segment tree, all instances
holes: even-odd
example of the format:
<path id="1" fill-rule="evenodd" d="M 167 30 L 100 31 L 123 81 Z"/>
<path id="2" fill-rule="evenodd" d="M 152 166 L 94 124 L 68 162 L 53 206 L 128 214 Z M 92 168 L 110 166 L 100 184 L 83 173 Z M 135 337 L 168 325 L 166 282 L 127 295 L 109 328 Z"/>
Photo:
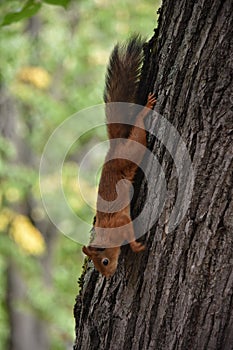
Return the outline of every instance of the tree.
<path id="1" fill-rule="evenodd" d="M 171 123 L 181 135 L 191 158 L 194 175 L 192 198 L 182 221 L 171 232 L 167 232 L 166 225 L 178 195 L 177 169 L 170 154 L 158 137 L 150 137 L 149 146 L 157 156 L 165 175 L 167 186 L 166 200 L 161 214 L 144 238 L 147 248 L 144 253 L 137 255 L 131 252 L 128 246 L 123 246 L 117 272 L 109 281 L 102 277 L 92 268 L 87 270 L 82 277 L 82 285 L 74 310 L 76 325 L 76 338 L 74 349 L 184 349 L 233 349 L 233 219 L 232 172 L 233 168 L 232 149 L 232 133 L 233 129 L 232 116 L 232 57 L 233 5 L 230 0 L 178 1 L 164 0 L 161 8 L 158 27 L 148 45 L 142 76 L 144 84 L 141 89 L 145 97 L 152 86 L 158 97 L 157 111 Z M 146 200 L 146 186 L 144 180 L 132 210 L 134 217 L 138 214 L 141 206 Z M 147 208 L 146 217 L 148 223 L 153 217 L 156 194 L 149 197 L 150 204 Z M 152 120 L 149 128 L 156 133 L 162 132 L 160 126 Z M 156 183 L 159 177 L 154 178 L 154 172 L 150 172 L 148 181 Z M 185 196 L 181 203 L 185 202 Z"/>
<path id="2" fill-rule="evenodd" d="M 49 345 L 49 341 L 46 327 L 44 321 L 36 315 L 25 308 L 20 310 L 16 305 L 23 304 L 28 297 L 28 286 L 20 265 L 18 261 L 16 262 L 13 254 L 8 254 L 6 261 L 6 269 L 5 273 L 7 288 L 6 305 L 9 322 L 10 333 L 8 349 L 12 350 L 17 349 L 32 349 L 37 350 L 42 349 L 47 349 Z M 24 165 L 28 171 L 34 167 L 34 158 L 30 149 L 20 133 L 17 133 L 17 127 L 22 123 L 17 112 L 15 100 L 9 93 L 4 85 L 0 88 L 2 98 L 0 106 L 1 112 L 0 135 L 5 137 L 6 140 L 14 145 L 18 152 L 13 163 L 20 165 L 22 170 Z M 29 226 L 31 230 L 29 237 L 33 237 L 34 232 L 39 233 L 29 220 L 25 220 L 26 216 L 31 219 L 31 213 L 36 201 L 28 191 L 26 200 L 18 201 L 17 205 L 7 205 L 12 212 L 19 213 L 17 218 L 23 218 L 25 232 Z M 42 279 L 43 287 L 47 289 L 51 282 L 50 273 L 51 268 L 50 263 L 50 258 L 47 253 L 42 262 L 39 258 L 37 263 L 41 263 L 42 267 L 43 275 Z M 45 237 L 48 249 L 51 247 L 53 228 L 50 226 L 48 231 L 44 230 L 44 239 Z M 8 226 L 7 234 L 11 235 L 10 224 Z M 7 176 L 1 176 L 3 180 L 2 183 L 6 180 Z M 18 177 L 17 185 L 22 186 Z M 31 261 L 31 268 L 35 262 Z M 6 161 L 3 156 L 1 161 Z M 8 143 L 6 149 L 10 146 Z M 13 222 L 13 214 L 11 219 Z M 31 127 L 33 126 L 31 121 Z M 49 234 L 51 231 L 51 237 Z"/>

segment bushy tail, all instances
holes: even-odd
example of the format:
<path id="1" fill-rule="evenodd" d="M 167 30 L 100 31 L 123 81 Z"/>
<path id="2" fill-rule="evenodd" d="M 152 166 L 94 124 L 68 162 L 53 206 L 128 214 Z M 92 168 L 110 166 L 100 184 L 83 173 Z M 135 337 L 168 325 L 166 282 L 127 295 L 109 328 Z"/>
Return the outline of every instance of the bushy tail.
<path id="1" fill-rule="evenodd" d="M 117 44 L 114 48 L 110 57 L 109 64 L 107 68 L 106 78 L 105 83 L 104 100 L 106 103 L 111 102 L 129 102 L 136 103 L 136 94 L 140 78 L 140 75 L 143 58 L 143 42 L 140 36 L 133 36 L 123 45 Z"/>
<path id="2" fill-rule="evenodd" d="M 137 95 L 140 78 L 143 59 L 143 46 L 144 42 L 139 35 L 135 35 L 128 40 L 125 44 L 121 45 L 117 44 L 114 48 L 110 57 L 109 64 L 107 68 L 105 83 L 104 99 L 105 103 L 118 102 L 137 103 Z M 127 109 L 127 105 L 109 104 L 111 105 L 106 105 L 106 113 L 108 128 L 109 138 L 129 137 L 128 136 L 131 127 L 123 124 L 125 122 L 130 121 L 130 108 Z M 116 120 L 122 124 L 113 123 Z"/>

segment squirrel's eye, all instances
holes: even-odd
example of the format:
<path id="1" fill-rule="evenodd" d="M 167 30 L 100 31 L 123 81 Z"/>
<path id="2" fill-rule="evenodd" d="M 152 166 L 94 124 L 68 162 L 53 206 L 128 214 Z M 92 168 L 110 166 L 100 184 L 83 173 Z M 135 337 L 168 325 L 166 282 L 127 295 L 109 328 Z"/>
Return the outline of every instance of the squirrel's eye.
<path id="1" fill-rule="evenodd" d="M 102 260 L 102 264 L 106 266 L 108 265 L 109 261 L 109 259 L 105 258 Z"/>

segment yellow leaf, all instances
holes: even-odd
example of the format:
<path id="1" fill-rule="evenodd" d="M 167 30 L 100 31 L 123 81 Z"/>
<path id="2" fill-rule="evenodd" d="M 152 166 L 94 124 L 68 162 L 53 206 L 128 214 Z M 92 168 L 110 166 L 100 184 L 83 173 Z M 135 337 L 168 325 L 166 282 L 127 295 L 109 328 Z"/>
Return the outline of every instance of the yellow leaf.
<path id="1" fill-rule="evenodd" d="M 44 253 L 45 249 L 45 242 L 43 237 L 39 230 L 34 226 L 26 216 L 21 215 L 17 215 L 14 219 L 10 231 L 11 235 L 17 244 L 27 253 L 33 255 L 40 255 Z"/>
<path id="2" fill-rule="evenodd" d="M 48 88 L 51 82 L 51 78 L 49 74 L 45 69 L 41 67 L 36 67 L 29 66 L 25 67 L 22 67 L 18 74 L 18 78 L 21 82 L 26 83 L 33 85 L 39 89 L 43 90 Z"/>

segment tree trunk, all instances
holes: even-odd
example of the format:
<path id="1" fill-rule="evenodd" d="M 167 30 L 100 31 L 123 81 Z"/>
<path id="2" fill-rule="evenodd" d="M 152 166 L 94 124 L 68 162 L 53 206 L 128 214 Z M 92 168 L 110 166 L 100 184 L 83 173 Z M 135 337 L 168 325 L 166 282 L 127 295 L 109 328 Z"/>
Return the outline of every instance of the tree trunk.
<path id="1" fill-rule="evenodd" d="M 167 224 L 179 194 L 179 173 L 175 158 L 181 158 L 178 145 L 173 145 L 174 158 L 167 144 L 161 141 L 161 137 L 150 137 L 149 145 L 158 158 L 162 170 L 156 176 L 154 171 L 150 170 L 147 181 L 156 185 L 163 171 L 166 179 L 166 198 L 162 213 L 144 237 L 147 248 L 145 252 L 138 254 L 131 252 L 128 246 L 123 246 L 116 274 L 109 281 L 102 277 L 91 267 L 82 277 L 82 287 L 74 309 L 76 324 L 76 338 L 74 349 L 106 349 L 161 350 L 180 349 L 184 350 L 221 349 L 228 350 L 233 349 L 233 204 L 232 193 L 233 147 L 232 136 L 233 132 L 232 99 L 232 66 L 233 4 L 231 0 L 214 0 L 178 1 L 164 0 L 160 12 L 159 25 L 147 48 L 141 91 L 146 95 L 149 90 L 154 90 L 158 96 L 157 111 L 171 123 L 180 134 L 191 158 L 194 177 L 192 196 L 182 221 L 174 229 L 169 231 Z M 144 181 L 133 209 L 133 216 L 139 213 L 142 203 L 149 201 L 146 211 L 147 225 L 152 221 L 157 200 L 156 193 L 150 195 L 148 200 L 146 193 L 147 186 Z M 164 133 L 158 117 L 156 122 L 151 119 L 150 130 L 157 135 Z M 187 200 L 185 192 L 180 203 L 181 208 Z"/>
<path id="2" fill-rule="evenodd" d="M 48 334 L 48 328 L 46 323 L 36 313 L 31 311 L 31 307 L 28 301 L 28 285 L 30 288 L 30 282 L 26 279 L 21 269 L 10 255 L 7 261 L 6 277 L 7 283 L 7 288 L 6 303 L 9 320 L 10 336 L 8 340 L 7 350 L 48 350 L 50 345 Z M 11 141 L 17 151 L 15 162 L 21 164 L 33 167 L 35 158 L 20 134 L 17 133 L 17 129 L 20 123 L 20 118 L 16 109 L 14 100 L 4 86 L 0 86 L 1 99 L 0 104 L 1 115 L 0 122 L 0 135 Z M 41 262 L 43 274 L 41 277 L 43 281 L 46 289 L 51 282 L 51 250 L 54 234 L 54 228 L 47 224 L 48 228 L 43 227 L 44 237 L 46 241 L 46 246 L 48 254 L 44 256 Z M 35 204 L 28 194 L 28 201 L 21 202 L 11 206 L 13 210 L 29 217 Z M 26 305 L 28 308 L 20 308 L 20 304 Z"/>

